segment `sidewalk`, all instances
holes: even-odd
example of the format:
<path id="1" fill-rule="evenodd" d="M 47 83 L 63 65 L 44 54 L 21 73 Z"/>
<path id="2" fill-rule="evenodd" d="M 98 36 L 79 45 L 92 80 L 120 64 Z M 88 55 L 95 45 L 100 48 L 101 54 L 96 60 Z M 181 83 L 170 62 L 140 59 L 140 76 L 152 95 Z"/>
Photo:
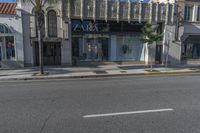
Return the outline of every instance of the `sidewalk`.
<path id="1" fill-rule="evenodd" d="M 48 73 L 48 74 L 44 76 L 36 76 L 39 70 L 38 67 L 12 70 L 4 69 L 0 69 L 0 80 L 23 80 L 40 79 L 69 78 L 100 77 L 117 76 L 138 75 L 160 74 L 170 74 L 199 73 L 200 71 L 200 67 L 198 66 L 182 66 L 184 65 L 178 66 L 170 66 L 166 68 L 162 66 L 154 66 L 153 71 L 153 72 L 148 71 L 150 70 L 148 66 L 134 65 L 100 65 L 102 66 L 92 67 L 45 67 L 44 71 Z"/>

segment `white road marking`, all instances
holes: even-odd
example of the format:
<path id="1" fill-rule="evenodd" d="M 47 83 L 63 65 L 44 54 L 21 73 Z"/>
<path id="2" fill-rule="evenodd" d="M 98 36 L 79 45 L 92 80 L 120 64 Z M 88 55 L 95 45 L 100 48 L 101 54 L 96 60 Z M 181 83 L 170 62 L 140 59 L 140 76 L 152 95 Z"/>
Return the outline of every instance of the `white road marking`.
<path id="1" fill-rule="evenodd" d="M 98 114 L 86 115 L 82 117 L 84 118 L 92 118 L 99 117 L 114 116 L 125 115 L 136 114 L 149 113 L 162 112 L 173 111 L 173 109 L 171 108 L 165 108 L 167 109 L 162 109 L 148 110 L 134 111 L 129 112 L 125 112 L 111 113 L 102 114 Z"/>

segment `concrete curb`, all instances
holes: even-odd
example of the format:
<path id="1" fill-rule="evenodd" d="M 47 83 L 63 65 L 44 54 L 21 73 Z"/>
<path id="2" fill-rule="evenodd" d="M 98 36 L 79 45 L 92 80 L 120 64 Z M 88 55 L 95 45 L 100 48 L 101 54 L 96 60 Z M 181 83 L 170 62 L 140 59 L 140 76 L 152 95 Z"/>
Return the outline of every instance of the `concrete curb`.
<path id="1" fill-rule="evenodd" d="M 145 76 L 150 75 L 184 75 L 193 74 L 191 75 L 196 74 L 200 74 L 200 71 L 198 70 L 195 70 L 191 71 L 180 71 L 176 72 L 178 71 L 164 72 L 153 72 L 137 73 L 130 73 L 114 74 L 102 74 L 92 75 L 88 75 L 72 76 L 64 76 L 54 77 L 48 76 L 50 77 L 46 76 L 36 76 L 25 78 L 10 78 L 0 79 L 0 81 L 17 80 L 38 80 L 42 79 L 40 80 L 51 79 L 74 79 L 91 78 L 95 78 L 112 77 L 129 76 L 142 76 L 147 75 Z"/>

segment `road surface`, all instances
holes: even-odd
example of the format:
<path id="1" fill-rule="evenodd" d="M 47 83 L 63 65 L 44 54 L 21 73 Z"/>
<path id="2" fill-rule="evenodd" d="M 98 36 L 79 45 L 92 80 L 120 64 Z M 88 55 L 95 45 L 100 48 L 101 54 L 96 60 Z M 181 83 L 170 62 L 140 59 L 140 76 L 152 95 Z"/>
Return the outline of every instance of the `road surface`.
<path id="1" fill-rule="evenodd" d="M 128 77 L 106 78 L 64 80 L 20 81 L 16 81 L 0 82 L 0 133 L 200 133 L 200 75 L 183 75 L 181 76 L 142 76 Z"/>

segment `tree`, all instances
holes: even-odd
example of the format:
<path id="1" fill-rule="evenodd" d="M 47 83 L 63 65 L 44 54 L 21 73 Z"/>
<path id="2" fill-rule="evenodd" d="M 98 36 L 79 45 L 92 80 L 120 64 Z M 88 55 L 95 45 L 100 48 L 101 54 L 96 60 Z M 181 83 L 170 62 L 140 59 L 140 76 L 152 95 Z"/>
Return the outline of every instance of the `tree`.
<path id="1" fill-rule="evenodd" d="M 154 42 L 161 41 L 163 37 L 163 34 L 160 34 L 156 33 L 156 27 L 155 27 L 151 24 L 149 23 L 147 23 L 143 26 L 142 31 L 142 35 L 141 40 L 142 42 L 147 44 L 147 50 L 149 50 L 150 44 L 151 46 Z M 153 61 L 151 56 L 151 52 L 150 55 L 151 60 L 150 58 L 151 71 L 154 71 L 152 70 L 153 66 Z"/>
<path id="2" fill-rule="evenodd" d="M 36 26 L 38 38 L 39 52 L 39 59 L 40 71 L 40 75 L 43 75 L 44 73 L 44 69 L 43 52 L 43 39 L 44 31 L 41 30 L 44 25 L 45 21 L 44 18 L 44 14 L 43 9 L 46 4 L 52 4 L 62 0 L 24 0 L 22 1 L 25 3 L 31 3 L 33 6 L 35 13 Z M 67 2 L 69 5 L 70 10 L 69 8 L 70 13 L 71 13 L 73 2 L 73 0 L 63 0 L 62 1 L 63 2 Z"/>

